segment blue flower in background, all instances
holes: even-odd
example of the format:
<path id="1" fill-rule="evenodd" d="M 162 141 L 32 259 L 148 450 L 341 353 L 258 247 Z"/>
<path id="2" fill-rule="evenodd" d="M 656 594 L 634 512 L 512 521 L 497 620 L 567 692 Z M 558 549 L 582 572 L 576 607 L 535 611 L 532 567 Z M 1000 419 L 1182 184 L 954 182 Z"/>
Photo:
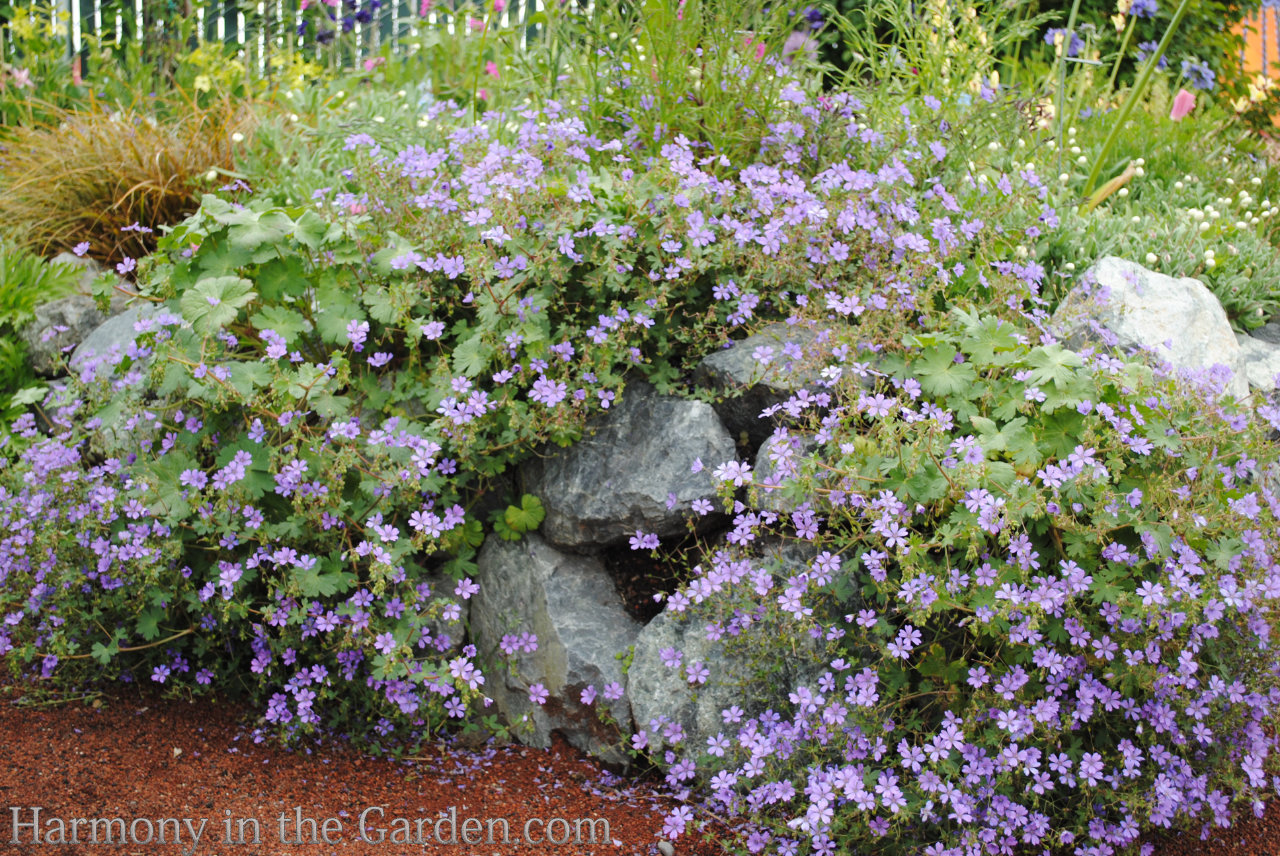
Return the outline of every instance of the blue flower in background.
<path id="1" fill-rule="evenodd" d="M 1181 64 L 1182 75 L 1190 80 L 1191 85 L 1196 89 L 1207 90 L 1213 89 L 1216 84 L 1216 75 L 1205 63 L 1188 60 L 1183 60 Z"/>
<path id="2" fill-rule="evenodd" d="M 1139 43 L 1137 47 L 1137 60 L 1141 62 L 1145 61 L 1149 56 L 1154 54 L 1158 47 L 1158 43 L 1153 40 Z M 1162 55 L 1157 65 L 1157 69 L 1164 70 L 1168 65 L 1168 58 Z M 1280 0 L 1275 0 L 1275 2 L 1280 2 Z"/>
<path id="3" fill-rule="evenodd" d="M 802 29 L 806 28 L 810 31 L 817 31 L 821 29 L 825 22 L 825 17 L 823 12 L 819 7 L 809 6 L 800 11 L 793 10 L 788 13 L 789 20 L 795 20 L 798 14 L 803 20 L 795 23 L 796 27 Z"/>
<path id="4" fill-rule="evenodd" d="M 1077 56 L 1084 46 L 1084 41 L 1073 31 L 1067 52 L 1067 56 L 1072 57 Z M 1065 34 L 1065 28 L 1052 28 L 1046 32 L 1044 40 L 1046 44 L 1053 46 L 1059 35 Z"/>
<path id="5" fill-rule="evenodd" d="M 1157 0 L 1133 0 L 1129 13 L 1138 18 L 1153 18 L 1158 11 L 1158 5 Z"/>

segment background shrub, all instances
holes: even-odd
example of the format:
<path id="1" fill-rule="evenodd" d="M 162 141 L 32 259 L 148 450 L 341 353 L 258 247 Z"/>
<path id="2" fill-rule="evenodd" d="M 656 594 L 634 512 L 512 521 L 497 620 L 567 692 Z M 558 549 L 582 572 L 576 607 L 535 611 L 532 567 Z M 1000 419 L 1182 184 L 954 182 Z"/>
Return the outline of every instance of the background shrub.
<path id="1" fill-rule="evenodd" d="M 832 25 L 820 31 L 824 58 L 838 67 L 856 68 L 870 61 L 881 61 L 864 48 L 868 43 L 897 48 L 904 64 L 923 70 L 946 58 L 965 74 L 945 75 L 965 84 L 976 70 L 985 78 L 988 72 L 976 67 L 989 63 L 998 69 L 1005 83 L 1017 82 L 1025 90 L 1035 88 L 1051 77 L 1054 51 L 1044 40 L 1051 29 L 1065 27 L 1073 0 L 1003 0 L 999 2 L 975 2 L 944 13 L 951 22 L 939 29 L 942 47 L 931 59 L 920 48 L 929 42 L 927 33 L 915 29 L 911 23 L 942 12 L 944 4 L 925 4 L 925 15 L 920 15 L 917 6 L 898 0 L 836 0 L 830 6 L 862 37 L 850 39 L 846 28 Z M 1184 59 L 1213 71 L 1213 83 L 1238 96 L 1244 89 L 1239 59 L 1244 41 L 1230 26 L 1258 10 L 1260 0 L 1193 0 L 1193 5 L 1171 43 L 1167 57 L 1178 75 Z M 1139 1 L 1136 12 L 1125 19 L 1135 23 L 1117 81 L 1123 86 L 1132 82 L 1138 67 L 1137 45 L 1162 39 L 1178 3 L 1174 0 L 1163 0 L 1150 4 Z M 1076 28 L 1082 43 L 1088 38 L 1101 49 L 1105 63 L 1104 81 L 1120 42 L 1112 18 L 1122 9 L 1114 0 L 1081 0 Z M 970 25 L 960 23 L 966 9 L 974 10 Z M 974 24 L 980 22 L 987 42 L 980 41 Z M 994 49 L 984 62 L 981 49 L 988 44 Z M 1190 88 L 1189 78 L 1181 82 Z"/>
<path id="2" fill-rule="evenodd" d="M 1233 26 L 1261 8 L 1261 0 L 1193 0 L 1192 6 L 1175 34 L 1166 56 L 1175 73 L 1180 74 L 1183 60 L 1206 65 L 1214 74 L 1215 86 L 1222 85 L 1229 91 L 1236 91 L 1241 81 L 1240 59 L 1244 43 L 1243 37 L 1235 32 Z M 1136 25 L 1130 41 L 1131 46 L 1161 39 L 1178 4 L 1175 0 L 1158 0 L 1154 5 L 1154 14 L 1146 14 L 1146 4 L 1139 2 L 1133 16 Z M 1081 0 L 1078 23 L 1094 28 L 1094 32 L 1115 34 L 1116 30 L 1110 19 L 1119 11 L 1116 3 L 1105 0 Z M 1071 5 L 1070 0 L 1039 0 L 1036 10 L 1057 15 L 1051 27 L 1064 27 Z M 1027 43 L 1016 58 L 1026 61 L 1048 46 L 1040 38 L 1039 44 Z M 1130 55 L 1122 67 L 1123 80 L 1136 75 L 1138 62 Z M 1189 77 L 1178 82 L 1189 89 L 1196 88 Z"/>

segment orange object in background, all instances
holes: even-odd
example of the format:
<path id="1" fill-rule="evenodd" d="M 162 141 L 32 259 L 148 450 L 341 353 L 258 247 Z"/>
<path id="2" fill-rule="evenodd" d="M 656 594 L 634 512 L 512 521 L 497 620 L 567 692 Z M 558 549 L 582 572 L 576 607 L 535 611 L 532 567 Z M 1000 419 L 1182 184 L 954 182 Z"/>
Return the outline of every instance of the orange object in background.
<path id="1" fill-rule="evenodd" d="M 1280 66 L 1276 66 L 1280 59 L 1280 9 L 1273 7 L 1265 7 L 1235 27 L 1235 31 L 1245 35 L 1246 44 L 1241 56 L 1244 72 L 1250 75 L 1260 73 L 1272 78 L 1280 76 Z"/>
<path id="2" fill-rule="evenodd" d="M 1270 87 L 1280 83 L 1280 9 L 1270 3 L 1234 27 L 1234 31 L 1245 36 L 1245 44 L 1240 56 L 1244 78 L 1253 80 L 1250 89 L 1250 99 L 1265 97 Z M 1280 127 L 1280 115 L 1273 114 L 1271 120 L 1273 125 Z"/>

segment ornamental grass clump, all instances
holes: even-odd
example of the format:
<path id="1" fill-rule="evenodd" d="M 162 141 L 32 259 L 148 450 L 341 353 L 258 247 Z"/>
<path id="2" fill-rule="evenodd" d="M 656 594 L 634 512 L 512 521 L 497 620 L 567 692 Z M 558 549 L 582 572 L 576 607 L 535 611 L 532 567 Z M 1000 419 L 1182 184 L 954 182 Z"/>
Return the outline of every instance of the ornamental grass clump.
<path id="1" fill-rule="evenodd" d="M 87 240 L 91 257 L 112 264 L 146 255 L 155 248 L 155 235 L 161 227 L 176 224 L 196 210 L 210 171 L 231 171 L 234 164 L 234 136 L 241 139 L 248 128 L 247 116 L 228 100 L 204 108 L 190 103 L 185 110 L 174 107 L 166 117 L 157 118 L 154 111 L 116 110 L 100 104 L 55 113 L 46 124 L 17 126 L 6 134 L 0 160 L 0 211 L 12 236 L 37 252 L 47 255 L 70 251 Z"/>

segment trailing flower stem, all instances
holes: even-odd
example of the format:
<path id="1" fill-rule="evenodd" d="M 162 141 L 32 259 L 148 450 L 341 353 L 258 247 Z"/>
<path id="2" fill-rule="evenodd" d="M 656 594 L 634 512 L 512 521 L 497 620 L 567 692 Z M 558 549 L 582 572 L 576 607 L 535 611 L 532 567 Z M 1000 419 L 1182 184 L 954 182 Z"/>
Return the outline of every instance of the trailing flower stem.
<path id="1" fill-rule="evenodd" d="M 145 650 L 161 646 L 180 638 L 194 633 L 194 628 L 188 628 L 163 639 L 142 645 L 127 647 L 121 647 L 117 649 L 117 653 L 124 653 Z M 61 657 L 62 660 L 68 660 L 87 659 L 94 656 L 91 654 L 79 654 Z"/>

